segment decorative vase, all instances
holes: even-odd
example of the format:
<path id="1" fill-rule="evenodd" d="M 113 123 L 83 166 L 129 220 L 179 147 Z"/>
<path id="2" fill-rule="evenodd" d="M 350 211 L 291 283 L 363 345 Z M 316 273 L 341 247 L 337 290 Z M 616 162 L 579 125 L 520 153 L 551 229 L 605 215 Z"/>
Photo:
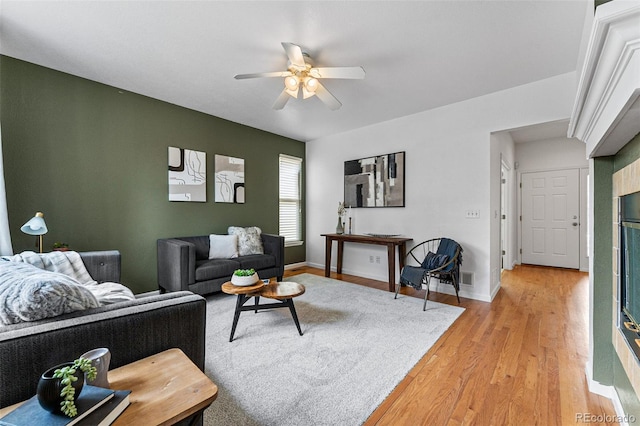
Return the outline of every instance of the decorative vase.
<path id="1" fill-rule="evenodd" d="M 39 380 L 36 393 L 38 401 L 42 408 L 52 413 L 57 414 L 64 415 L 61 410 L 61 404 L 63 398 L 60 394 L 64 386 L 61 382 L 61 378 L 53 378 L 54 370 L 73 365 L 72 361 L 55 366 L 44 372 L 41 376 Z M 74 401 L 79 396 L 84 384 L 84 374 L 80 369 L 76 369 L 75 375 L 77 379 L 72 385 L 75 390 Z"/>
<path id="2" fill-rule="evenodd" d="M 96 377 L 93 381 L 90 381 L 91 385 L 108 389 L 110 388 L 107 375 L 111 356 L 110 351 L 106 348 L 97 348 L 83 354 L 81 357 L 88 359 L 92 362 L 92 366 L 96 368 L 97 372 Z M 85 382 L 89 383 L 87 380 L 85 374 Z"/>
<path id="3" fill-rule="evenodd" d="M 336 227 L 336 234 L 343 234 L 344 232 L 344 228 L 341 220 L 341 216 L 338 216 L 338 223 Z"/>

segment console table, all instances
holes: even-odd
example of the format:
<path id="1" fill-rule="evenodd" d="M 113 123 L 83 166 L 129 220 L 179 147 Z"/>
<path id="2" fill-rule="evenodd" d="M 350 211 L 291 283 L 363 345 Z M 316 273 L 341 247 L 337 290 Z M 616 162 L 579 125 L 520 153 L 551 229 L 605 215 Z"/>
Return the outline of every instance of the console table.
<path id="1" fill-rule="evenodd" d="M 379 245 L 387 246 L 387 251 L 389 282 L 389 291 L 395 291 L 395 248 L 397 247 L 398 251 L 399 265 L 401 271 L 404 266 L 406 254 L 406 242 L 412 240 L 412 238 L 396 237 L 382 237 L 366 235 L 342 234 L 320 234 L 326 238 L 325 257 L 325 276 L 329 278 L 330 274 L 332 247 L 333 241 L 337 241 L 337 273 L 341 275 L 342 271 L 344 242 Z"/>

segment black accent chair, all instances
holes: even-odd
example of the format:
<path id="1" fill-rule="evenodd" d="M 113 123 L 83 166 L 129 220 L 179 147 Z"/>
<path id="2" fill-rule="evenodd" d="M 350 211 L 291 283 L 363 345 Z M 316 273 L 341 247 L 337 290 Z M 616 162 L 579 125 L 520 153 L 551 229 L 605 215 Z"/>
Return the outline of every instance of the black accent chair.
<path id="1" fill-rule="evenodd" d="M 396 285 L 396 290 L 395 297 L 396 299 L 401 285 L 408 285 L 420 290 L 423 284 L 426 285 L 426 292 L 422 311 L 426 310 L 426 305 L 430 289 L 429 286 L 431 278 L 438 278 L 440 282 L 452 284 L 454 288 L 458 302 L 460 304 L 459 293 L 459 282 L 460 266 L 462 262 L 462 255 L 463 249 L 457 242 L 448 238 L 435 238 L 423 242 L 415 246 L 408 252 L 405 264 L 409 263 L 412 258 L 419 266 L 406 265 L 401 272 L 400 283 Z"/>

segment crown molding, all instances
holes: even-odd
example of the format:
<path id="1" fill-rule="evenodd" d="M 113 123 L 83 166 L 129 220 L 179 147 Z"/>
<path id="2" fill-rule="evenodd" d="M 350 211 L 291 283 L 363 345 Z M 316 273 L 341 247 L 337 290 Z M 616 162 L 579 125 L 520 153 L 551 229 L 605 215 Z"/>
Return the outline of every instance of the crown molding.
<path id="1" fill-rule="evenodd" d="M 613 155 L 640 131 L 640 1 L 614 0 L 597 8 L 573 108 L 568 130 L 568 137 L 574 137 L 586 143 L 588 157 Z"/>

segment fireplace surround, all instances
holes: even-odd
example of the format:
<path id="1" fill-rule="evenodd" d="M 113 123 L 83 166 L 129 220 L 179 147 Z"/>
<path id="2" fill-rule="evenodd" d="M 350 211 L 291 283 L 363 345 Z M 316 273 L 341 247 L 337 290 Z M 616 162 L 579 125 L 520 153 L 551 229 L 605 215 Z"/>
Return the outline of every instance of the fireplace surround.
<path id="1" fill-rule="evenodd" d="M 629 194 L 623 195 L 618 198 L 618 235 L 619 249 L 616 255 L 617 266 L 618 296 L 619 303 L 617 315 L 618 323 L 618 329 L 626 341 L 629 348 L 634 354 L 636 359 L 640 362 L 640 222 L 640 191 Z"/>

